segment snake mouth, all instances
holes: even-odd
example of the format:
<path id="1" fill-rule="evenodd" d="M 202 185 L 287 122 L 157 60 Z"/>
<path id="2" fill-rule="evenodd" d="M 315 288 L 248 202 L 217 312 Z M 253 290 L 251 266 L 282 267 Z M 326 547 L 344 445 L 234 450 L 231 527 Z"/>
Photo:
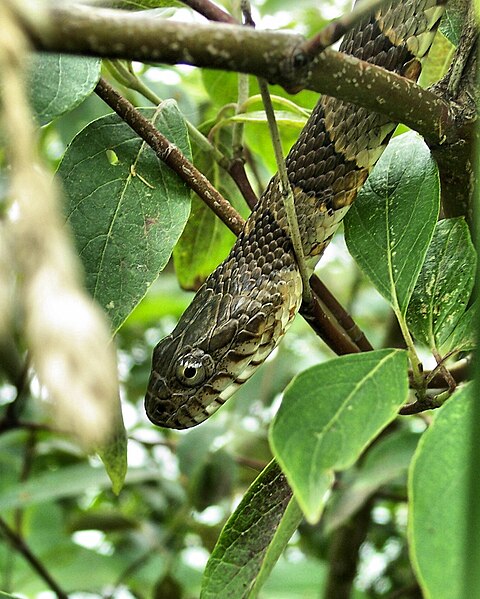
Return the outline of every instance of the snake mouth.
<path id="1" fill-rule="evenodd" d="M 145 401 L 145 409 L 147 416 L 151 422 L 157 426 L 179 430 L 193 427 L 207 419 L 212 412 L 209 408 L 215 400 L 206 408 L 197 400 L 192 403 L 192 399 L 179 394 L 174 394 L 170 400 L 159 400 L 155 397 L 147 394 Z"/>
<path id="2" fill-rule="evenodd" d="M 224 401 L 218 398 L 219 394 L 211 385 L 203 385 L 200 393 L 194 389 L 185 389 L 180 392 L 172 391 L 161 377 L 157 373 L 152 372 L 144 402 L 146 415 L 151 422 L 157 426 L 179 430 L 193 427 L 207 419 Z"/>
<path id="3" fill-rule="evenodd" d="M 231 396 L 241 383 L 237 383 L 230 376 L 224 377 L 229 379 L 229 385 L 221 385 L 221 390 L 214 384 L 204 384 L 201 389 L 193 390 L 185 390 L 180 393 L 171 391 L 163 380 L 155 376 L 154 384 L 149 385 L 144 401 L 145 409 L 148 419 L 157 426 L 179 430 L 194 427 L 209 418 Z"/>

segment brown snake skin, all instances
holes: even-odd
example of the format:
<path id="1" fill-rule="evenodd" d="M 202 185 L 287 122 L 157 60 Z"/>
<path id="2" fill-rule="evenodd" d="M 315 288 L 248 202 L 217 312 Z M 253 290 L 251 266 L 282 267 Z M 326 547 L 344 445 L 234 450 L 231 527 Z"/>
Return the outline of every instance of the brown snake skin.
<path id="1" fill-rule="evenodd" d="M 206 280 L 181 318 L 174 331 L 159 343 L 154 350 L 151 375 L 145 400 L 146 414 L 155 425 L 178 429 L 192 427 L 208 418 L 261 364 L 282 338 L 300 307 L 302 295 L 302 282 L 290 240 L 286 217 L 277 177 L 274 176 L 245 225 L 229 255 Z M 317 104 L 302 132 L 286 158 L 287 170 L 294 193 L 296 211 L 308 268 L 312 271 L 371 169 L 385 148 L 395 127 L 387 118 L 334 98 L 323 96 Z M 340 47 L 342 51 L 405 76 L 417 77 L 420 71 L 420 61 L 428 52 L 446 0 L 409 0 L 389 3 L 346 35 Z"/>

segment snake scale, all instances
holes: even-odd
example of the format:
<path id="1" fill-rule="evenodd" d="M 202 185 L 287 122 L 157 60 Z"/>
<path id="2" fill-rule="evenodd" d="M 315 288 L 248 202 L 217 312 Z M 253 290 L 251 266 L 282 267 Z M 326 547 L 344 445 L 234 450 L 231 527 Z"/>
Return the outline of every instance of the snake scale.
<path id="1" fill-rule="evenodd" d="M 302 281 L 291 242 L 278 178 L 275 174 L 252 212 L 229 255 L 205 281 L 173 331 L 154 348 L 152 369 L 145 400 L 146 414 L 155 425 L 178 429 L 192 427 L 205 420 L 223 404 L 242 383 L 246 381 L 279 343 L 300 307 L 302 295 Z M 294 194 L 296 211 L 308 269 L 312 272 L 324 250 L 390 138 L 396 126 L 385 117 L 331 97 L 322 96 L 286 159 L 287 171 Z M 344 38 L 339 50 L 409 78 L 418 78 L 421 60 L 428 52 L 446 0 L 391 1 L 350 31 Z"/>

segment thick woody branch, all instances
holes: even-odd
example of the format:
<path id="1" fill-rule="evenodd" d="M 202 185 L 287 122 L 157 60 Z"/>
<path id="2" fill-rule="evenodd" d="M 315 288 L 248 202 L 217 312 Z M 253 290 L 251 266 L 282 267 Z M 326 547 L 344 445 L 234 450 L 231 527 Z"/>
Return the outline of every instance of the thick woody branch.
<path id="1" fill-rule="evenodd" d="M 327 48 L 317 59 L 305 67 L 305 56 L 302 51 L 303 36 L 284 32 L 255 30 L 251 28 L 219 23 L 196 24 L 154 19 L 146 12 L 134 14 L 121 11 L 73 5 L 54 4 L 48 6 L 41 18 L 32 19 L 25 8 L 22 18 L 36 47 L 41 50 L 62 52 L 172 64 L 178 63 L 248 73 L 266 78 L 270 83 L 277 83 L 291 91 L 305 88 L 335 96 L 388 116 L 393 122 L 403 122 L 434 142 L 441 142 L 455 138 L 456 127 L 448 103 L 404 78 L 383 69 Z"/>

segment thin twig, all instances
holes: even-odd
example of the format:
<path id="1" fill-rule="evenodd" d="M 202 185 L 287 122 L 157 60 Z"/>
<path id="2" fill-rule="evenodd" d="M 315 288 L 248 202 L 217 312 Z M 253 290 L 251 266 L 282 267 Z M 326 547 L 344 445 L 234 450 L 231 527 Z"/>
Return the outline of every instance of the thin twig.
<path id="1" fill-rule="evenodd" d="M 352 317 L 329 290 L 317 275 L 313 274 L 310 280 L 310 284 L 316 295 L 329 310 L 350 338 L 358 347 L 362 351 L 371 351 L 374 349 L 366 337 L 364 333 L 355 322 Z"/>
<path id="2" fill-rule="evenodd" d="M 35 556 L 22 537 L 17 534 L 13 529 L 8 526 L 4 519 L 0 516 L 0 531 L 10 543 L 25 559 L 56 595 L 60 599 L 68 599 L 68 595 L 60 586 L 38 558 Z"/>
<path id="3" fill-rule="evenodd" d="M 98 95 L 154 150 L 158 157 L 174 171 L 184 181 L 193 189 L 237 236 L 245 223 L 243 219 L 227 200 L 217 191 L 203 174 L 184 156 L 181 151 L 158 131 L 151 122 L 144 118 L 132 104 L 118 93 L 108 82 L 101 78 L 95 90 Z"/>
<path id="4" fill-rule="evenodd" d="M 248 206 L 251 208 L 257 203 L 258 199 L 249 182 L 244 169 L 242 159 L 234 157 L 230 159 L 218 149 L 215 145 L 210 142 L 208 138 L 199 131 L 191 121 L 185 118 L 185 123 L 191 140 L 203 152 L 209 153 L 216 162 L 229 174 L 244 198 Z M 147 86 L 143 83 L 141 79 L 120 60 L 106 60 L 105 62 L 108 69 L 117 80 L 123 85 L 140 93 L 153 104 L 157 106 L 162 102 L 161 98 Z"/>
<path id="5" fill-rule="evenodd" d="M 452 394 L 448 391 L 447 392 L 431 397 L 427 396 L 419 400 L 414 401 L 405 405 L 397 412 L 401 415 L 411 415 L 420 413 L 429 410 L 436 409 L 442 406 L 445 402 Z"/>
<path id="6" fill-rule="evenodd" d="M 472 366 L 472 356 L 470 355 L 456 362 L 451 366 L 449 366 L 448 371 L 455 381 L 456 385 L 473 377 Z M 429 387 L 438 389 L 444 387 L 449 384 L 444 378 L 442 373 L 435 368 L 432 372 L 427 371 L 423 372 Z"/>
<path id="7" fill-rule="evenodd" d="M 181 0 L 183 4 L 188 6 L 209 20 L 219 22 L 234 24 L 238 24 L 238 21 L 232 16 L 208 0 Z"/>
<path id="8" fill-rule="evenodd" d="M 452 394 L 455 389 L 457 384 L 454 378 L 445 365 L 445 362 L 448 357 L 446 355 L 443 359 L 440 355 L 437 350 L 433 349 L 432 352 L 434 356 L 437 363 L 438 372 L 442 375 L 446 383 L 448 384 L 449 390 Z M 436 373 L 436 368 L 433 373 Z M 428 383 L 428 377 L 427 380 Z"/>
<path id="9" fill-rule="evenodd" d="M 303 302 L 308 305 L 312 302 L 312 294 L 309 281 L 310 277 L 307 267 L 295 206 L 295 200 L 292 188 L 289 179 L 284 157 L 282 153 L 280 135 L 276 121 L 267 83 L 264 79 L 258 77 L 258 81 L 263 101 L 278 170 L 280 192 L 282 196 L 288 223 L 290 236 L 300 274 L 302 279 L 302 290 Z"/>
<path id="10" fill-rule="evenodd" d="M 234 123 L 232 133 L 232 144 L 233 158 L 242 160 L 243 149 L 244 123 L 240 121 Z M 249 92 L 249 76 L 241 73 L 238 73 L 238 82 L 237 86 L 238 90 L 237 101 L 237 105 L 234 113 L 237 115 L 241 114 L 241 107 L 248 98 Z"/>
<path id="11" fill-rule="evenodd" d="M 248 99 L 250 88 L 249 76 L 244 73 L 238 73 L 237 78 L 237 105 L 235 108 L 235 115 L 241 114 L 242 110 L 241 107 Z M 232 136 L 232 149 L 234 158 L 241 159 L 243 154 L 243 136 L 245 128 L 245 124 L 240 121 L 233 123 Z M 236 11 L 241 12 L 240 6 L 236 6 Z"/>
<path id="12" fill-rule="evenodd" d="M 253 209 L 258 202 L 258 198 L 251 185 L 245 171 L 245 161 L 240 154 L 235 151 L 238 144 L 238 136 L 243 127 L 238 129 L 236 135 L 234 127 L 234 136 L 232 144 L 233 150 L 233 158 L 230 160 L 225 157 L 225 162 L 218 161 L 220 165 L 224 167 L 230 175 L 236 184 L 250 208 Z M 217 8 L 210 0 L 181 0 L 185 4 L 208 19 L 212 21 L 238 25 L 238 21 L 233 17 L 222 10 Z M 248 77 L 242 74 L 241 76 L 248 82 Z M 240 101 L 241 93 L 239 93 L 239 105 L 244 103 Z"/>
<path id="13" fill-rule="evenodd" d="M 371 496 L 364 505 L 333 533 L 328 552 L 328 572 L 324 586 L 323 599 L 350 599 L 352 588 L 360 557 L 360 548 L 367 536 L 371 522 L 371 514 L 375 500 Z"/>
<path id="14" fill-rule="evenodd" d="M 234 181 L 250 209 L 253 209 L 256 205 L 258 201 L 258 197 L 252 187 L 245 170 L 245 161 L 241 158 L 234 158 L 230 160 L 227 169 L 227 171 Z"/>
<path id="15" fill-rule="evenodd" d="M 222 221 L 237 235 L 243 227 L 244 220 L 236 211 L 217 191 L 199 171 L 185 158 L 181 152 L 156 130 L 154 126 L 137 111 L 134 106 L 114 90 L 105 80 L 101 79 L 96 89 L 97 94 L 126 122 L 130 125 L 145 142 L 156 152 L 160 159 L 165 161 L 176 172 L 192 187 Z M 338 354 L 350 353 L 359 351 L 358 346 L 350 340 L 347 334 L 340 331 L 333 323 L 332 319 L 322 308 L 319 302 L 314 302 L 309 310 L 304 306 L 301 312 L 315 332 Z"/>
<path id="16" fill-rule="evenodd" d="M 295 200 L 292 188 L 289 179 L 286 165 L 282 150 L 280 135 L 268 87 L 268 82 L 264 79 L 259 77 L 257 79 L 266 115 L 278 171 L 279 185 L 286 214 L 292 244 L 302 281 L 302 293 L 303 303 L 309 306 L 313 300 L 309 279 L 310 278 L 304 254 L 302 240 L 295 205 Z M 242 12 L 247 25 L 255 28 L 255 24 L 251 14 L 251 9 L 249 0 L 241 0 Z"/>
<path id="17" fill-rule="evenodd" d="M 372 14 L 379 8 L 391 0 L 366 0 L 356 4 L 351 12 L 344 14 L 340 17 L 333 20 L 316 35 L 299 46 L 299 51 L 310 61 L 320 54 L 326 48 L 338 41 L 344 34 L 350 30 L 362 20 Z"/>
<path id="18" fill-rule="evenodd" d="M 353 353 L 357 353 L 361 351 L 354 341 L 348 335 L 336 322 L 333 316 L 315 293 L 313 293 L 313 301 L 309 304 L 301 304 L 300 313 L 305 319 L 311 327 L 337 355 L 343 355 Z"/>

